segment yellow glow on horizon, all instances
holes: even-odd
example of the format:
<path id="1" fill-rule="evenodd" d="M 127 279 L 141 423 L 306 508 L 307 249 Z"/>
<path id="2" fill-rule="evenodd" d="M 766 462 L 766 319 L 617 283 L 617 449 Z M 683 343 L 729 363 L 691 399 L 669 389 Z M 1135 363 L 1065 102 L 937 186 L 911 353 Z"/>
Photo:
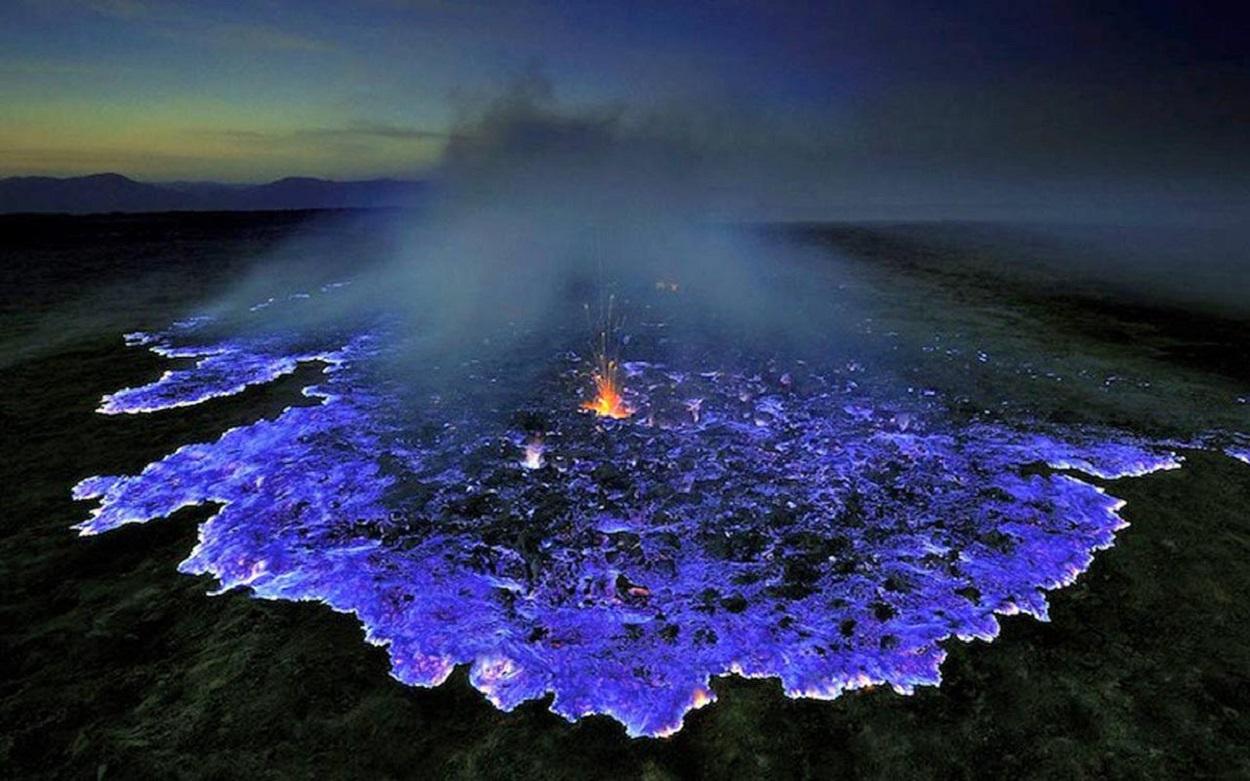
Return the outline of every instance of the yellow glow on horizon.
<path id="1" fill-rule="evenodd" d="M 51 101 L 24 107 L 0 127 L 0 176 L 21 175 L 72 176 L 111 171 L 148 180 L 203 179 L 226 181 L 265 181 L 293 175 L 317 176 L 337 179 L 411 175 L 433 166 L 441 155 L 445 143 L 437 137 L 398 137 L 323 118 L 323 111 L 259 112 L 225 102 L 181 100 L 133 106 L 123 102 L 100 106 L 81 101 Z"/>

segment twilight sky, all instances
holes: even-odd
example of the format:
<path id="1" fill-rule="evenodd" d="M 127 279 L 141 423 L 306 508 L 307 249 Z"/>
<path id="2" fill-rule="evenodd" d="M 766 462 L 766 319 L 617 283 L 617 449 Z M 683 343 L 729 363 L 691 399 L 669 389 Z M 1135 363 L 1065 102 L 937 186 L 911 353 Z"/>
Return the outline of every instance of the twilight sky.
<path id="1" fill-rule="evenodd" d="M 1023 187 L 1145 190 L 1221 197 L 1244 192 L 1250 155 L 1250 46 L 1246 15 L 1199 3 L 853 2 L 514 0 L 279 0 L 178 2 L 169 0 L 5 0 L 0 6 L 0 175 L 117 172 L 148 180 L 205 179 L 258 182 L 292 174 L 344 178 L 420 175 L 437 162 L 449 135 L 520 74 L 541 71 L 565 111 L 610 111 L 693 131 L 725 157 L 807 174 L 795 198 L 810 198 L 815 182 L 839 181 L 859 199 L 894 198 L 904 189 L 914 202 L 951 197 L 988 201 Z"/>

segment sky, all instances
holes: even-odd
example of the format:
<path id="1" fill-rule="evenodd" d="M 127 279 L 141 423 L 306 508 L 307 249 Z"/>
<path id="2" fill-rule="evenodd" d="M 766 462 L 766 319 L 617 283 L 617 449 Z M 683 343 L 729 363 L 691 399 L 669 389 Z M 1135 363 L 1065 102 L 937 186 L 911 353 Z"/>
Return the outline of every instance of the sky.
<path id="1" fill-rule="evenodd" d="M 334 178 L 421 177 L 437 166 L 450 139 L 519 78 L 538 73 L 563 111 L 608 113 L 690 134 L 727 161 L 792 173 L 789 200 L 812 202 L 964 199 L 984 203 L 1029 192 L 1148 192 L 1179 198 L 1233 198 L 1245 193 L 1250 158 L 1250 30 L 1246 13 L 1201 3 L 974 2 L 849 2 L 517 0 L 278 0 L 178 2 L 174 0 L 4 0 L 0 13 L 0 175 L 76 175 L 110 170 L 148 181 L 199 180 L 254 182 L 295 175 Z"/>

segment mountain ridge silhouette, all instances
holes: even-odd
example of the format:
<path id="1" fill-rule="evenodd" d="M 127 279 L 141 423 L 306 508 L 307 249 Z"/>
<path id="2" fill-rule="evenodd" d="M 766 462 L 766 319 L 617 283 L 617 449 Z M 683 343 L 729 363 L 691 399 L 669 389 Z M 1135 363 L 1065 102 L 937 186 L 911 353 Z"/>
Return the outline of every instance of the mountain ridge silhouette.
<path id="1" fill-rule="evenodd" d="M 424 181 L 384 178 L 345 181 L 293 176 L 255 185 L 239 185 L 207 181 L 159 183 L 142 182 L 117 173 L 105 172 L 75 177 L 20 176 L 0 178 L 0 213 L 67 213 L 76 214 L 122 212 L 196 211 L 243 211 L 399 207 L 417 205 L 428 186 Z"/>

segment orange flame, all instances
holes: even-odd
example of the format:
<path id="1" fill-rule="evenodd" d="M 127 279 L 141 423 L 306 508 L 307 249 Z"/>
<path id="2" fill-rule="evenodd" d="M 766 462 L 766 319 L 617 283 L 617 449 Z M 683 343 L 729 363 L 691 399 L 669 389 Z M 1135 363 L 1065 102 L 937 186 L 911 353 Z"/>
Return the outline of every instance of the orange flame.
<path id="1" fill-rule="evenodd" d="M 582 409 L 594 412 L 597 416 L 617 419 L 623 419 L 629 417 L 633 412 L 621 396 L 619 383 L 617 379 L 617 367 L 614 361 L 601 360 L 599 368 L 593 375 L 597 391 L 594 400 L 582 403 Z"/>
<path id="2" fill-rule="evenodd" d="M 619 346 L 615 333 L 621 322 L 616 319 L 613 312 L 616 297 L 609 295 L 605 308 L 600 309 L 596 343 L 594 347 L 594 359 L 595 367 L 592 373 L 596 388 L 596 395 L 594 399 L 581 405 L 581 409 L 593 412 L 598 416 L 619 419 L 627 418 L 635 412 L 625 402 L 621 394 L 622 388 L 619 378 L 619 364 L 616 357 Z M 590 308 L 587 304 L 587 316 L 590 320 Z"/>

